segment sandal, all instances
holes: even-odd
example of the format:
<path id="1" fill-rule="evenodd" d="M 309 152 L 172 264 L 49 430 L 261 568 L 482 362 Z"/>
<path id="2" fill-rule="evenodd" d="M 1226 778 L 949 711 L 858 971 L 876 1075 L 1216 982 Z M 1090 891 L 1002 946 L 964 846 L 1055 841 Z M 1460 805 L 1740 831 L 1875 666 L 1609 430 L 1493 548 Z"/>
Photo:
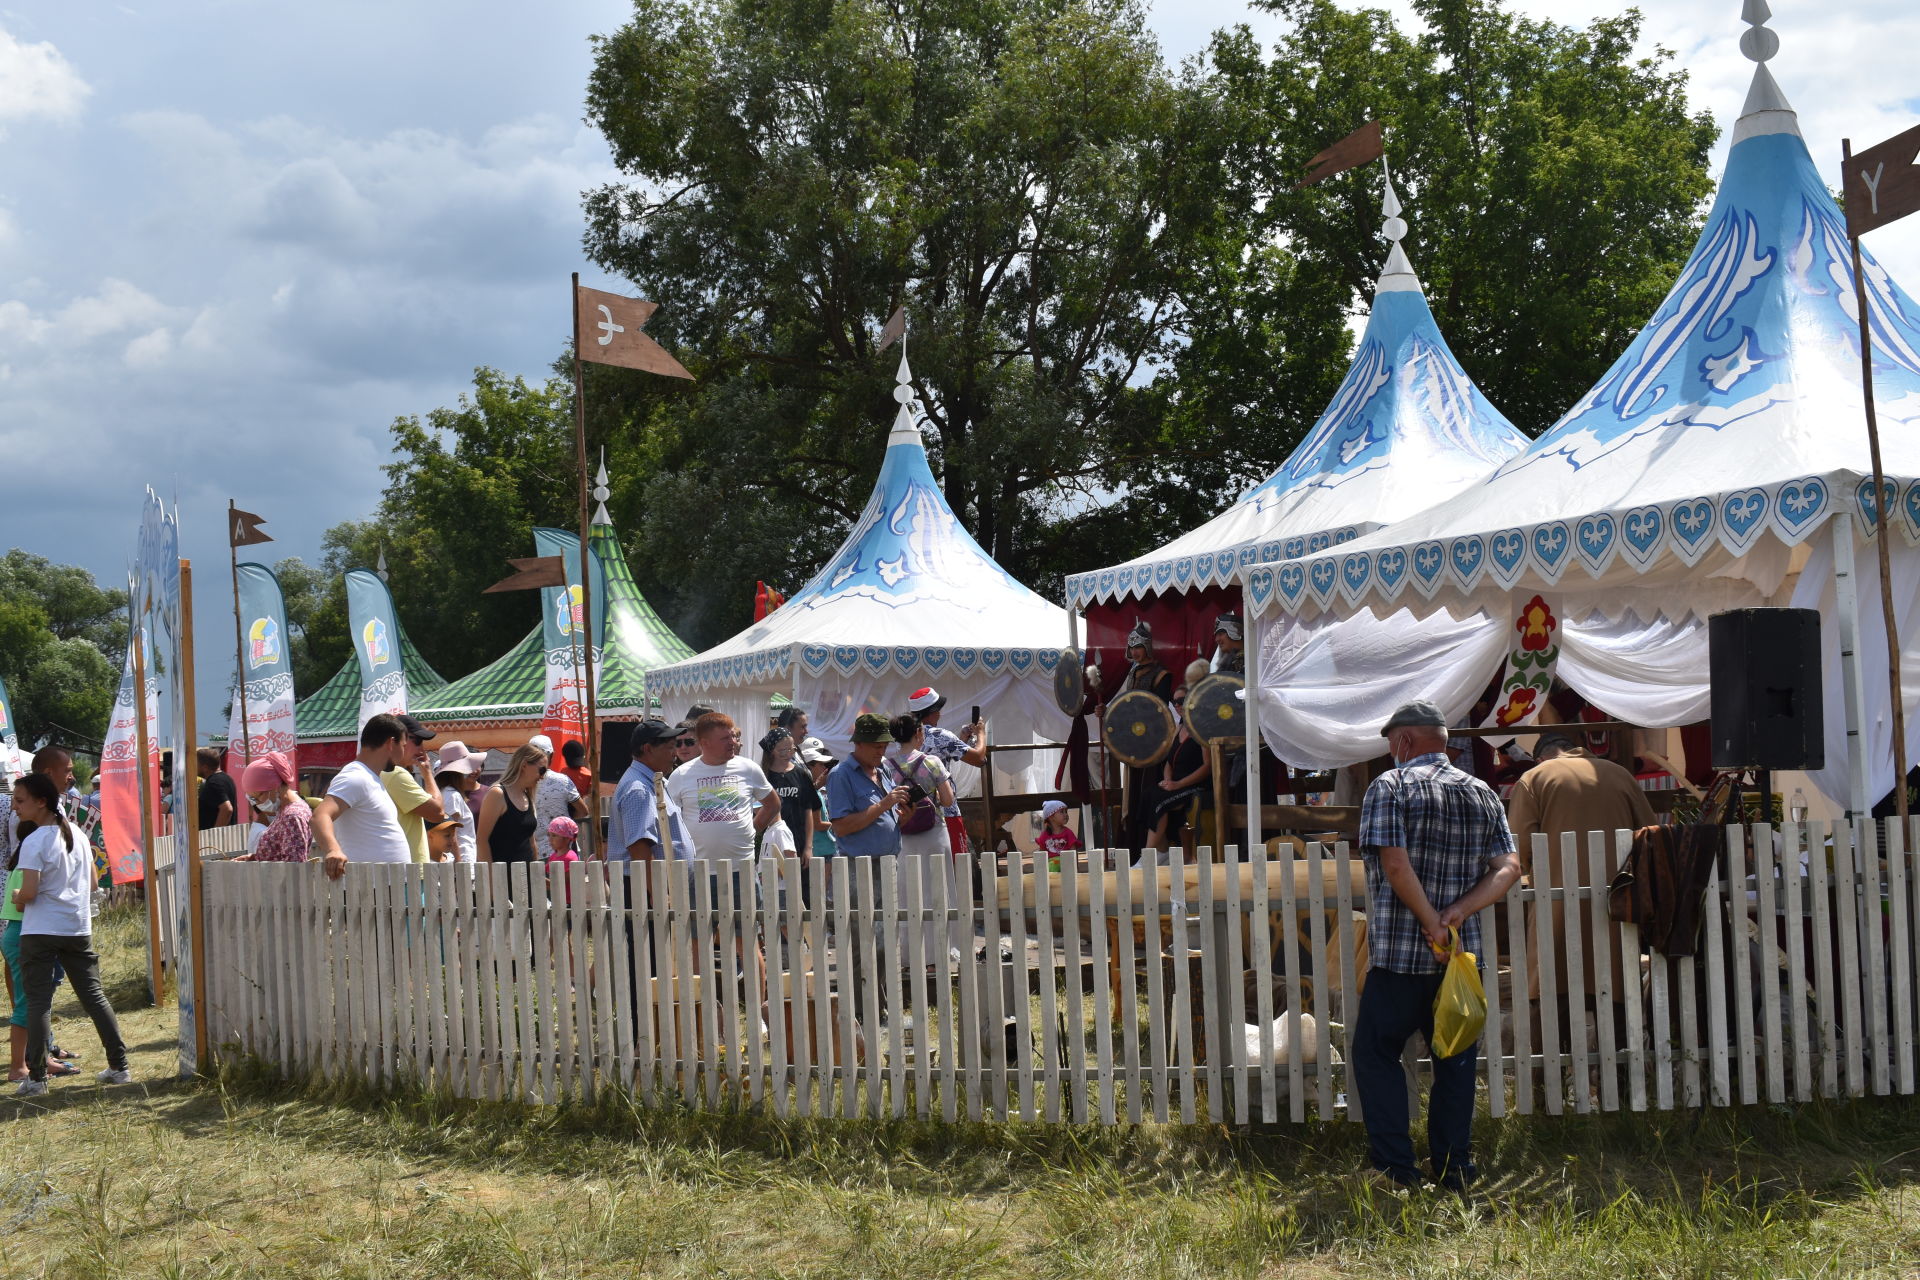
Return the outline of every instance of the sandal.
<path id="1" fill-rule="evenodd" d="M 81 1069 L 68 1063 L 54 1061 L 50 1061 L 47 1068 L 47 1075 L 51 1077 L 72 1076 L 81 1074 Z"/>
<path id="2" fill-rule="evenodd" d="M 79 1058 L 78 1054 L 55 1045 L 50 1051 L 49 1056 L 64 1061 L 73 1061 Z"/>

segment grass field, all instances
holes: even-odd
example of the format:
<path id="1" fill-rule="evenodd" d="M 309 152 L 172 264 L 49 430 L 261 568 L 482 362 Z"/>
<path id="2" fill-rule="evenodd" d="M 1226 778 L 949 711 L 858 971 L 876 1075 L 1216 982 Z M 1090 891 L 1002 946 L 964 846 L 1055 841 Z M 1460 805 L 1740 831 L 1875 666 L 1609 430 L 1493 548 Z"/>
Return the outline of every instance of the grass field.
<path id="1" fill-rule="evenodd" d="M 1052 1127 L 789 1122 L 604 1105 L 538 1111 L 284 1085 L 232 1071 L 218 1081 L 174 1081 L 176 1012 L 145 1007 L 143 917 L 119 913 L 101 920 L 100 945 L 140 1082 L 125 1088 L 57 1084 L 50 1098 L 0 1103 L 10 1167 L 0 1172 L 0 1275 L 60 1277 L 862 1277 L 951 1280 L 969 1277 L 1426 1276 L 1675 1277 L 1920 1276 L 1920 1105 L 1904 1102 L 1732 1113 L 1484 1122 L 1477 1133 L 1486 1180 L 1472 1197 L 1380 1195 L 1356 1178 L 1361 1136 L 1348 1125 L 1233 1136 L 1214 1129 L 1093 1130 Z M 101 1066 L 92 1031 L 69 1004 L 60 1038 Z"/>

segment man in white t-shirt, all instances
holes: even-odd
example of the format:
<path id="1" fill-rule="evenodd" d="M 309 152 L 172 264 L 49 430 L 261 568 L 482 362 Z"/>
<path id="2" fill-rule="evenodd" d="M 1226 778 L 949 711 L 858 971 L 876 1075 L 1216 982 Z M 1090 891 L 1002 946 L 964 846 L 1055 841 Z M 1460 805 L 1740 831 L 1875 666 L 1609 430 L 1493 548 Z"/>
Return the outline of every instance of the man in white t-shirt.
<path id="1" fill-rule="evenodd" d="M 543 861 L 553 855 L 547 826 L 555 817 L 568 816 L 579 822 L 586 818 L 588 811 L 576 784 L 553 764 L 557 754 L 549 737 L 544 734 L 538 734 L 529 739 L 529 745 L 539 747 L 549 757 L 550 767 L 537 784 L 533 799 L 535 818 L 533 841 L 536 857 Z"/>
<path id="2" fill-rule="evenodd" d="M 406 754 L 405 729 L 400 719 L 387 713 L 370 718 L 360 734 L 360 752 L 334 778 L 323 800 L 315 808 L 310 822 L 316 850 L 321 854 L 325 872 L 330 879 L 343 877 L 348 861 L 404 864 L 412 862 L 411 847 L 401 826 L 398 811 L 380 776 L 394 766 L 404 767 Z"/>
<path id="3" fill-rule="evenodd" d="M 735 723 L 723 713 L 713 712 L 701 716 L 693 727 L 701 755 L 674 770 L 667 783 L 668 797 L 678 809 L 690 836 L 694 857 L 714 861 L 744 861 L 753 858 L 756 835 L 780 817 L 780 800 L 760 766 L 749 758 L 734 755 Z"/>

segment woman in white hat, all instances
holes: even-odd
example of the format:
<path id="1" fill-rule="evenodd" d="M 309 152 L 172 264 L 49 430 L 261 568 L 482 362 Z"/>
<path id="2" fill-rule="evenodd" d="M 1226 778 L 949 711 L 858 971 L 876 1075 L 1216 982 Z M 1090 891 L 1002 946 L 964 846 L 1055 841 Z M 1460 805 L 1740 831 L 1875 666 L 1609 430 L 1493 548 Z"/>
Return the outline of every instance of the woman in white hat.
<path id="1" fill-rule="evenodd" d="M 476 823 L 469 797 L 481 790 L 477 775 L 482 761 L 459 740 L 452 740 L 440 746 L 434 777 L 441 792 L 443 812 L 448 819 L 458 819 L 460 824 L 455 833 L 458 862 L 469 864 L 476 862 Z"/>

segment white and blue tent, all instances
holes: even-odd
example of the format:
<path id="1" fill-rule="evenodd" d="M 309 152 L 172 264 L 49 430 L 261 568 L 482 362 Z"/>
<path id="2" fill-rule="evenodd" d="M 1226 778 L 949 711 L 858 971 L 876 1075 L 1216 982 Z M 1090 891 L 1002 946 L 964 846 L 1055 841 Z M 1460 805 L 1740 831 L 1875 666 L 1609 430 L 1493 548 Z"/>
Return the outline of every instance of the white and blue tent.
<path id="1" fill-rule="evenodd" d="M 920 425 L 923 418 L 903 355 L 897 376 L 897 411 L 875 488 L 845 541 L 818 574 L 763 620 L 707 651 L 648 673 L 648 688 L 676 712 L 684 701 L 712 704 L 744 726 L 749 744 L 765 727 L 770 694 L 785 694 L 811 712 L 811 732 L 838 753 L 849 746 L 853 719 L 864 711 L 901 715 L 911 692 L 929 684 L 948 697 L 948 722 L 962 724 L 971 705 L 979 705 L 1001 742 L 1062 741 L 1070 723 L 1053 702 L 1052 677 L 1068 635 L 1065 611 L 1032 592 L 991 559 L 960 524 L 930 470 Z M 1039 762 L 1029 753 L 994 757 L 1008 784 L 1040 782 Z"/>
<path id="2" fill-rule="evenodd" d="M 1836 805 L 1884 794 L 1892 785 L 1890 714 L 1870 510 L 1875 506 L 1862 397 L 1854 278 L 1842 219 L 1766 61 L 1778 47 L 1763 4 L 1749 0 L 1743 49 L 1759 64 L 1735 130 L 1721 185 L 1695 249 L 1668 296 L 1616 364 L 1556 425 L 1480 483 L 1408 519 L 1301 562 L 1242 568 L 1249 607 L 1267 616 L 1259 675 L 1262 731 L 1317 764 L 1351 763 L 1379 753 L 1375 728 L 1399 701 L 1423 695 L 1462 715 L 1501 666 L 1520 605 L 1538 594 L 1557 619 L 1557 677 L 1608 714 L 1651 728 L 1708 718 L 1707 616 L 1735 606 L 1794 605 L 1822 610 L 1826 661 L 1827 768 L 1813 779 Z M 1892 562 L 1906 670 L 1920 648 L 1920 307 L 1867 255 L 1865 269 L 1879 425 L 1893 526 Z M 1859 627 L 1861 695 L 1850 707 L 1842 696 L 1840 628 Z M 1866 769 L 1848 769 L 1846 723 L 1855 717 L 1864 725 Z M 1920 679 L 1904 681 L 1910 738 Z M 1847 566 L 1866 608 L 1848 607 Z M 1347 628 L 1365 630 L 1365 644 L 1347 643 Z"/>
<path id="3" fill-rule="evenodd" d="M 1408 230 L 1389 178 L 1382 208 L 1391 249 L 1376 286 L 1374 303 L 1344 379 L 1318 421 L 1281 466 L 1215 518 L 1152 552 L 1118 565 L 1070 576 L 1065 584 L 1068 604 L 1076 608 L 1232 584 L 1241 568 L 1319 552 L 1421 510 L 1477 481 L 1526 446 L 1527 440 L 1484 396 L 1455 359 L 1437 325 L 1400 240 Z"/>

